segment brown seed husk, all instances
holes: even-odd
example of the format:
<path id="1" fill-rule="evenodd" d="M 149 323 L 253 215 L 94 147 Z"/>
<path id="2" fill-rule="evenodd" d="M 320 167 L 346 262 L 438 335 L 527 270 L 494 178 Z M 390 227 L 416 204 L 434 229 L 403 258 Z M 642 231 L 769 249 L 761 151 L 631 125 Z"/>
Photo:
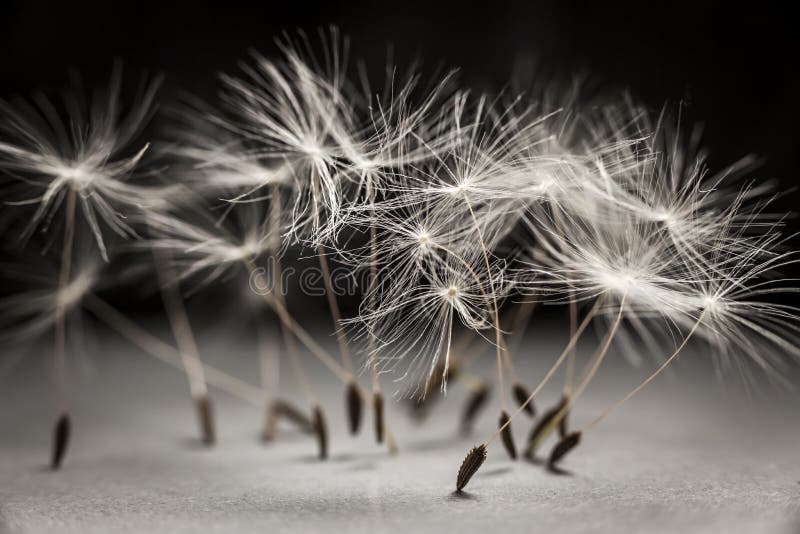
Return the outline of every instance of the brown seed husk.
<path id="1" fill-rule="evenodd" d="M 362 413 L 362 399 L 357 385 L 353 380 L 347 384 L 345 395 L 346 406 L 350 433 L 353 435 L 357 434 L 360 428 Z"/>
<path id="2" fill-rule="evenodd" d="M 474 390 L 468 399 L 464 410 L 461 422 L 461 431 L 463 435 L 467 435 L 471 433 L 476 417 L 485 405 L 489 397 L 489 388 L 484 382 L 478 389 Z"/>
<path id="3" fill-rule="evenodd" d="M 517 453 L 512 434 L 511 424 L 510 423 L 502 430 L 501 435 L 502 441 L 509 456 L 512 460 L 517 460 Z M 503 427 L 509 420 L 509 414 L 504 410 L 502 409 L 498 423 L 499 427 Z"/>
<path id="4" fill-rule="evenodd" d="M 51 463 L 51 468 L 55 470 L 60 468 L 68 447 L 71 430 L 71 422 L 68 414 L 64 412 L 59 417 L 54 428 Z"/>
<path id="5" fill-rule="evenodd" d="M 533 456 L 541 440 L 546 437 L 554 418 L 555 418 L 567 402 L 566 398 L 562 397 L 557 405 L 543 413 L 540 419 L 534 427 L 529 435 L 525 453 L 526 456 Z"/>
<path id="6" fill-rule="evenodd" d="M 382 443 L 384 438 L 384 400 L 382 394 L 376 391 L 373 395 L 374 423 L 375 423 L 375 435 L 377 443 Z"/>
<path id="7" fill-rule="evenodd" d="M 548 466 L 551 468 L 565 456 L 570 451 L 579 444 L 582 435 L 580 431 L 576 431 L 569 434 L 560 440 L 555 446 L 551 452 L 548 462 Z"/>
<path id="8" fill-rule="evenodd" d="M 322 460 L 326 459 L 328 455 L 328 440 L 327 427 L 323 411 L 319 405 L 315 405 L 312 412 L 312 419 L 314 428 L 317 435 L 319 451 L 319 458 Z"/>
<path id="9" fill-rule="evenodd" d="M 213 408 L 209 397 L 205 395 L 195 398 L 195 408 L 201 435 L 201 442 L 209 447 L 215 443 L 215 431 L 213 413 Z"/>
<path id="10" fill-rule="evenodd" d="M 512 389 L 513 395 L 519 406 L 522 406 L 528 398 L 530 394 L 527 388 L 518 382 L 513 384 Z M 535 410 L 534 402 L 532 399 L 526 406 L 525 404 L 524 412 L 531 416 L 531 417 L 535 416 L 536 411 Z"/>
<path id="11" fill-rule="evenodd" d="M 474 447 L 467 455 L 461 465 L 457 477 L 457 491 L 461 491 L 467 484 L 472 477 L 486 460 L 487 454 L 486 446 L 483 444 Z"/>

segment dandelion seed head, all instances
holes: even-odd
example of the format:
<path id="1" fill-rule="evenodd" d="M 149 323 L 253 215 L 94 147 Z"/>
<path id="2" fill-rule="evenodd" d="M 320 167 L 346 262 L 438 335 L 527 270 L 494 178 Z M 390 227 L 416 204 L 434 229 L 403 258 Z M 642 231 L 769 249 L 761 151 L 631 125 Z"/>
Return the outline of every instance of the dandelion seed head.
<path id="1" fill-rule="evenodd" d="M 48 229 L 50 221 L 58 214 L 70 192 L 78 194 L 78 214 L 87 222 L 102 257 L 108 259 L 104 236 L 106 229 L 123 238 L 135 237 L 136 233 L 126 220 L 126 215 L 137 210 L 145 198 L 144 188 L 128 180 L 139 170 L 141 161 L 149 145 L 145 143 L 136 143 L 136 139 L 153 113 L 155 96 L 159 81 L 144 85 L 125 113 L 120 111 L 121 71 L 114 69 L 108 90 L 94 94 L 88 107 L 85 95 L 68 93 L 65 97 L 65 113 L 61 114 L 46 98 L 34 99 L 36 106 L 25 103 L 15 106 L 0 100 L 0 170 L 16 179 L 14 196 L 19 195 L 11 204 L 36 206 L 22 235 L 24 241 L 38 228 Z"/>

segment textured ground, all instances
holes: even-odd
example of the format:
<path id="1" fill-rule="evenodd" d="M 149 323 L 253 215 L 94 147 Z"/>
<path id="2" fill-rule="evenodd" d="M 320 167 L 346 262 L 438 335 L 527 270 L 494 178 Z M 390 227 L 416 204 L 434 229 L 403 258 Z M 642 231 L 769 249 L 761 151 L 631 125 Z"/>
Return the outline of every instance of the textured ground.
<path id="1" fill-rule="evenodd" d="M 462 495 L 453 494 L 456 470 L 467 450 L 494 426 L 498 407 L 492 406 L 481 417 L 476 435 L 465 439 L 456 430 L 464 392 L 453 385 L 447 399 L 423 426 L 412 425 L 399 406 L 390 406 L 389 416 L 402 452 L 394 458 L 371 442 L 371 420 L 355 440 L 345 434 L 341 392 L 329 382 L 322 393 L 332 432 L 331 461 L 317 462 L 313 440 L 288 430 L 271 446 L 258 443 L 259 411 L 221 393 L 214 394 L 220 444 L 209 450 L 195 443 L 195 426 L 183 376 L 108 334 L 89 344 L 93 357 L 72 366 L 74 438 L 63 471 L 53 473 L 45 468 L 54 413 L 48 378 L 37 351 L 6 355 L 17 362 L 0 375 L 0 532 L 327 532 L 457 531 L 462 534 L 500 529 L 504 532 L 800 532 L 800 403 L 797 392 L 745 394 L 738 386 L 721 385 L 707 369 L 684 358 L 675 373 L 664 377 L 592 432 L 563 465 L 571 474 L 554 475 L 529 462 L 509 462 L 498 442 L 491 447 L 488 460 Z M 585 421 L 635 382 L 643 371 L 614 363 L 601 373 L 576 410 L 575 422 Z M 241 376 L 257 379 L 252 347 L 242 340 L 232 345 L 211 328 L 202 344 L 205 356 Z M 557 341 L 538 342 L 534 345 L 540 356 L 556 353 Z M 540 376 L 543 364 L 521 370 L 527 376 Z M 529 429 L 530 421 L 516 425 L 518 442 Z M 315 369 L 316 383 L 323 383 L 323 371 Z M 548 390 L 541 400 L 553 400 L 555 391 Z"/>

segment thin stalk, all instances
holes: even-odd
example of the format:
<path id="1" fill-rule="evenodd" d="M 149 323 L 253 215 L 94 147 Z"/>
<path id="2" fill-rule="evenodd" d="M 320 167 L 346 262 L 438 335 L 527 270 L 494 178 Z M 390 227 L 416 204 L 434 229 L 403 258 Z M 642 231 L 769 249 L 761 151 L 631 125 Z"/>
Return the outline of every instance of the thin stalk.
<path id="1" fill-rule="evenodd" d="M 63 415 L 67 412 L 66 371 L 66 290 L 69 283 L 73 250 L 76 203 L 76 192 L 73 187 L 69 187 L 66 201 L 65 230 L 58 285 L 58 293 L 55 322 L 55 357 L 57 400 L 60 411 Z"/>
<path id="2" fill-rule="evenodd" d="M 289 313 L 282 299 L 272 298 L 266 294 L 262 294 L 266 302 L 274 309 L 283 325 L 324 365 L 344 384 L 349 384 L 352 380 L 352 376 L 320 345 L 314 340 L 312 336 L 295 321 Z M 393 454 L 397 452 L 397 444 L 387 424 L 384 425 L 389 451 Z M 243 262 L 251 276 L 257 273 L 257 268 L 252 259 L 244 258 Z M 355 382 L 356 390 L 364 403 L 370 404 L 370 396 Z M 297 360 L 299 363 L 299 354 Z"/>
<path id="3" fill-rule="evenodd" d="M 318 404 L 317 398 L 310 380 L 307 375 L 297 346 L 293 332 L 287 325 L 284 320 L 280 320 L 280 326 L 284 343 L 289 354 L 294 374 L 308 402 L 312 406 Z M 280 259 L 275 260 L 275 270 L 274 279 L 278 281 L 282 279 L 281 275 L 282 271 Z M 278 287 L 276 297 L 282 310 L 286 310 L 285 300 L 282 293 L 282 289 Z"/>
<path id="4" fill-rule="evenodd" d="M 668 358 L 648 377 L 619 400 L 605 409 L 594 419 L 582 428 L 580 432 L 584 433 L 592 428 L 596 425 L 611 413 L 635 395 L 661 373 L 666 367 L 670 365 L 673 361 L 682 351 L 701 323 L 705 314 L 705 309 L 681 343 L 669 358 Z"/>
<path id="5" fill-rule="evenodd" d="M 154 260 L 156 274 L 164 306 L 171 329 L 179 350 L 189 384 L 190 394 L 194 402 L 196 414 L 201 434 L 201 440 L 207 445 L 213 444 L 216 440 L 215 436 L 216 432 L 211 401 L 208 396 L 207 387 L 199 352 L 180 290 L 180 280 L 173 281 L 174 277 L 170 271 L 169 260 L 165 252 L 161 252 L 153 248 L 152 252 Z"/>
<path id="6" fill-rule="evenodd" d="M 329 267 L 323 244 L 318 242 L 317 247 L 318 260 L 322 271 L 326 294 L 329 307 L 335 327 L 335 332 L 344 367 L 351 376 L 353 375 L 353 365 L 348 343 L 343 330 L 340 311 L 334 290 L 333 290 Z M 319 229 L 319 211 L 316 182 L 316 173 L 312 171 L 311 181 L 312 201 L 312 205 L 314 221 L 314 227 Z"/>
<path id="7" fill-rule="evenodd" d="M 184 370 L 189 381 L 190 393 L 194 400 L 203 399 L 207 394 L 207 388 L 202 362 L 196 342 L 180 292 L 179 285 L 171 283 L 172 279 L 167 260 L 161 252 L 153 249 L 153 253 L 156 273 L 167 317 L 177 344 Z"/>
<path id="8" fill-rule="evenodd" d="M 512 415 L 506 425 L 510 424 L 511 420 L 518 416 L 535 397 L 556 372 L 569 353 L 573 348 L 582 334 L 593 318 L 599 308 L 602 301 L 602 297 L 598 298 L 593 306 L 576 331 L 575 335 L 571 337 L 567 345 L 545 376 L 531 393 L 524 403 L 522 403 Z M 483 444 L 486 448 L 502 431 L 505 425 L 496 430 Z"/>
<path id="9" fill-rule="evenodd" d="M 506 412 L 506 404 L 504 392 L 503 363 L 503 356 L 504 350 L 499 321 L 499 313 L 493 279 L 493 274 L 490 263 L 482 232 L 467 194 L 465 191 L 463 195 L 479 239 L 488 276 L 494 314 L 497 362 L 497 373 L 500 389 L 501 409 Z M 511 361 L 506 361 L 507 365 L 512 368 Z M 508 422 L 502 426 L 504 427 L 508 426 Z"/>
<path id="10" fill-rule="evenodd" d="M 273 232 L 270 241 L 270 249 L 272 256 L 275 260 L 272 276 L 273 292 L 283 308 L 286 309 L 282 283 L 282 266 L 280 254 L 280 231 L 282 215 L 281 193 L 279 188 L 273 184 L 271 188 L 270 207 L 270 214 Z M 280 320 L 280 327 L 285 346 L 289 355 L 295 377 L 304 393 L 308 403 L 312 406 L 317 405 L 317 399 L 300 357 L 294 336 L 283 320 Z"/>
<path id="11" fill-rule="evenodd" d="M 265 402 L 268 402 L 272 396 L 279 396 L 280 390 L 280 362 L 268 342 L 270 338 L 274 337 L 267 332 L 263 319 L 260 314 L 256 314 L 256 329 L 259 358 L 259 371 L 260 383 L 265 392 Z"/>
<path id="12" fill-rule="evenodd" d="M 157 338 L 129 319 L 110 305 L 93 294 L 88 294 L 83 299 L 83 305 L 96 317 L 109 327 L 136 345 L 146 353 L 167 364 L 185 373 L 183 358 L 179 350 Z M 264 394 L 263 390 L 214 367 L 207 364 L 202 364 L 202 369 L 207 383 L 260 409 L 263 405 Z"/>
<path id="13" fill-rule="evenodd" d="M 438 248 L 450 255 L 462 264 L 470 275 L 475 280 L 482 297 L 490 304 L 494 301 L 495 305 L 494 310 L 495 310 L 494 319 L 495 324 L 496 340 L 502 343 L 502 338 L 496 333 L 500 332 L 499 327 L 499 321 L 496 314 L 496 303 L 486 292 L 477 274 L 472 267 L 464 258 L 448 247 L 434 242 L 430 242 L 431 246 Z M 505 355 L 504 359 L 509 368 L 513 380 L 516 382 L 516 374 L 508 358 L 506 349 L 498 346 L 497 350 L 498 358 L 498 378 L 501 390 L 503 389 L 502 368 L 501 362 L 504 360 L 500 356 L 501 352 Z M 503 404 L 503 409 L 505 409 L 505 402 L 501 391 L 501 400 Z"/>
<path id="14" fill-rule="evenodd" d="M 627 295 L 623 295 L 616 318 L 612 326 L 606 334 L 603 342 L 597 353 L 593 357 L 590 367 L 577 387 L 545 428 L 542 434 L 546 435 L 559 424 L 561 420 L 568 412 L 584 391 L 595 375 L 606 355 L 609 349 L 614 336 L 618 329 L 622 318 L 626 296 Z"/>
<path id="15" fill-rule="evenodd" d="M 338 362 L 318 343 L 313 338 L 302 326 L 297 323 L 289 313 L 284 302 L 281 298 L 271 297 L 267 294 L 261 294 L 267 302 L 274 309 L 282 323 L 296 336 L 299 341 L 309 349 L 311 353 L 345 384 L 350 382 L 352 375 Z M 243 258 L 242 261 L 246 267 L 251 276 L 257 274 L 257 267 L 251 258 Z"/>
<path id="16" fill-rule="evenodd" d="M 563 388 L 563 394 L 565 397 L 569 397 L 571 393 L 574 376 L 574 371 L 576 355 L 575 347 L 573 347 L 569 354 L 566 365 L 565 376 L 565 380 Z M 573 336 L 577 326 L 577 304 L 574 298 L 574 291 L 570 290 L 569 312 L 570 324 L 570 335 Z"/>
<path id="17" fill-rule="evenodd" d="M 368 291 L 369 295 L 369 311 L 371 317 L 375 310 L 376 306 L 376 299 L 375 290 L 377 278 L 377 240 L 375 218 L 375 198 L 372 186 L 372 177 L 368 173 L 366 186 L 370 212 L 370 270 L 369 287 Z M 380 393 L 380 384 L 378 378 L 376 355 L 376 337 L 370 325 L 368 325 L 368 364 L 371 370 L 373 393 Z"/>
<path id="18" fill-rule="evenodd" d="M 518 352 L 522 339 L 523 339 L 529 323 L 529 319 L 538 303 L 538 300 L 533 300 L 529 301 L 526 301 L 520 304 L 516 312 L 511 332 L 512 332 L 512 340 L 508 349 L 511 354 Z M 573 330 L 570 335 L 574 334 Z"/>

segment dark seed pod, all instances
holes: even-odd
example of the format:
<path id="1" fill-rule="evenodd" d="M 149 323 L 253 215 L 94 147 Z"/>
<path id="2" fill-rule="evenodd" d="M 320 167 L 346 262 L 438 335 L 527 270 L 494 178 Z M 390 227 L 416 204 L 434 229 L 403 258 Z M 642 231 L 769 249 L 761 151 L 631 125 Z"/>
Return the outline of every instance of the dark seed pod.
<path id="1" fill-rule="evenodd" d="M 489 397 L 489 388 L 485 383 L 480 385 L 480 387 L 473 391 L 468 399 L 463 413 L 461 425 L 461 431 L 464 436 L 470 434 L 475 420 L 478 414 L 485 405 Z"/>
<path id="2" fill-rule="evenodd" d="M 319 405 L 314 405 L 312 419 L 314 428 L 317 435 L 319 451 L 319 458 L 322 460 L 326 459 L 328 455 L 328 438 L 326 421 L 322 410 Z"/>
<path id="3" fill-rule="evenodd" d="M 543 413 L 540 419 L 530 433 L 525 451 L 526 456 L 533 456 L 540 442 L 552 429 L 553 420 L 559 413 L 566 404 L 567 399 L 563 397 L 557 405 Z"/>
<path id="4" fill-rule="evenodd" d="M 350 433 L 354 435 L 358 433 L 360 427 L 362 414 L 362 399 L 357 385 L 353 380 L 347 384 L 345 395 L 346 407 L 348 417 L 349 429 Z"/>
<path id="5" fill-rule="evenodd" d="M 501 432 L 502 441 L 509 456 L 512 460 L 517 460 L 517 453 L 512 434 L 511 424 L 506 425 L 510 420 L 508 414 L 505 410 L 502 409 L 498 424 L 500 429 L 506 424 L 505 428 Z"/>
<path id="6" fill-rule="evenodd" d="M 204 445 L 210 446 L 214 444 L 215 440 L 215 431 L 212 405 L 210 399 L 206 394 L 195 399 L 195 408 L 201 435 L 201 440 Z"/>
<path id="7" fill-rule="evenodd" d="M 382 394 L 376 391 L 373 395 L 373 405 L 375 429 L 375 435 L 377 443 L 382 443 L 384 438 L 384 400 Z"/>
<path id="8" fill-rule="evenodd" d="M 517 382 L 512 385 L 512 392 L 519 406 L 522 406 L 528 398 L 530 394 L 526 387 Z M 525 406 L 524 411 L 532 417 L 535 416 L 535 408 L 533 400 L 532 400 Z"/>
<path id="9" fill-rule="evenodd" d="M 59 469 L 67 450 L 71 431 L 71 423 L 68 415 L 65 411 L 59 417 L 54 428 L 52 449 L 51 468 L 55 470 Z"/>
<path id="10" fill-rule="evenodd" d="M 580 431 L 576 431 L 569 434 L 560 440 L 555 446 L 551 452 L 548 462 L 548 467 L 553 468 L 557 462 L 558 462 L 571 450 L 579 444 L 582 435 Z"/>
<path id="11" fill-rule="evenodd" d="M 461 491 L 485 461 L 487 456 L 487 450 L 485 445 L 481 443 L 481 445 L 474 447 L 465 458 L 460 467 L 457 477 L 457 491 Z"/>

